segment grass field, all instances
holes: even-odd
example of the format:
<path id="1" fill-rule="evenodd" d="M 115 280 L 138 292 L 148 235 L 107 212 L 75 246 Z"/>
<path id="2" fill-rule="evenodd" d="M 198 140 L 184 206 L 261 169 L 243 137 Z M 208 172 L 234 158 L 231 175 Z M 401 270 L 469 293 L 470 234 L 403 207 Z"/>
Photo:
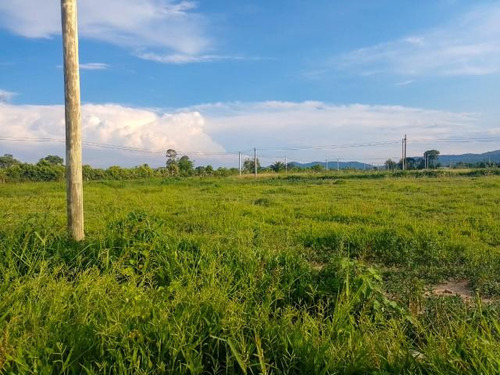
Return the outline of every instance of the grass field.
<path id="1" fill-rule="evenodd" d="M 206 373 L 325 374 L 345 373 L 500 374 L 500 176 L 456 177 L 345 178 L 300 175 L 286 178 L 237 179 L 185 179 L 93 182 L 85 184 L 86 240 L 79 244 L 69 242 L 65 233 L 65 195 L 63 183 L 0 184 L 0 373 L 196 374 Z M 475 298 L 464 300 L 458 296 L 434 296 L 428 291 L 436 284 L 447 280 L 466 281 Z"/>

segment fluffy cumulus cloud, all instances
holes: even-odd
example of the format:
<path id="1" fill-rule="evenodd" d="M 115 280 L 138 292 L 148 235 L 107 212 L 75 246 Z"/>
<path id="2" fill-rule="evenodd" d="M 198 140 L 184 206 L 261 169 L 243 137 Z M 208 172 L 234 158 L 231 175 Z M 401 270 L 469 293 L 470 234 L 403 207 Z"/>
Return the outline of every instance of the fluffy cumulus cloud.
<path id="1" fill-rule="evenodd" d="M 148 50 L 152 51 L 171 52 L 187 56 L 195 56 L 209 49 L 212 42 L 206 33 L 207 19 L 196 12 L 196 3 L 191 1 L 165 0 L 108 0 L 104 2 L 97 0 L 79 1 L 79 28 L 81 37 L 103 41 L 129 48 L 135 52 L 140 53 Z M 0 25 L 14 33 L 28 38 L 48 38 L 61 33 L 60 10 L 60 0 L 1 0 L 0 5 Z"/>
<path id="2" fill-rule="evenodd" d="M 249 103 L 212 103 L 178 110 L 173 113 L 161 113 L 147 109 L 132 108 L 118 105 L 83 105 L 82 124 L 85 144 L 84 158 L 86 163 L 99 166 L 118 165 L 136 165 L 146 162 L 156 167 L 164 163 L 164 151 L 170 147 L 187 154 L 201 164 L 209 163 L 236 167 L 240 150 L 246 158 L 256 147 L 263 163 L 270 163 L 287 155 L 288 160 L 307 161 L 331 159 L 354 160 L 380 164 L 387 158 L 399 158 L 402 136 L 408 135 L 408 155 L 420 155 L 429 148 L 437 148 L 443 153 L 482 152 L 492 150 L 496 144 L 483 141 L 500 140 L 500 128 L 496 125 L 488 126 L 479 114 L 462 113 L 397 106 L 351 105 L 336 105 L 320 102 L 287 102 L 272 101 Z M 0 104 L 0 148 L 25 160 L 35 160 L 49 153 L 63 153 L 64 115 L 62 106 L 24 106 Z M 139 152 L 139 149 L 153 152 Z"/>
<path id="3" fill-rule="evenodd" d="M 473 134 L 485 134 L 489 130 L 478 128 L 477 122 L 478 115 L 398 106 L 356 105 L 336 105 L 320 102 L 271 102 L 252 103 L 219 103 L 202 105 L 190 108 L 204 114 L 207 132 L 218 142 L 233 150 L 251 150 L 253 146 L 261 150 L 260 154 L 271 159 L 286 153 L 290 158 L 303 161 L 320 160 L 327 158 L 357 159 L 376 162 L 387 157 L 398 157 L 400 152 L 400 139 L 407 133 L 410 140 L 412 153 L 419 154 L 428 147 L 435 145 L 434 140 L 441 140 L 456 136 L 469 137 Z M 457 143 L 440 144 L 443 150 L 453 152 L 484 150 L 485 145 L 465 145 Z"/>
<path id="4" fill-rule="evenodd" d="M 206 132 L 203 116 L 196 112 L 181 112 L 173 114 L 159 114 L 151 110 L 126 107 L 118 105 L 89 105 L 82 106 L 82 130 L 84 142 L 84 162 L 99 166 L 120 165 L 137 165 L 146 162 L 158 166 L 165 162 L 164 151 L 171 148 L 181 151 L 192 151 L 214 153 L 225 151 Z M 0 104 L 0 145 L 5 149 L 23 159 L 35 160 L 51 152 L 62 154 L 65 131 L 63 106 L 35 106 Z"/>
<path id="5" fill-rule="evenodd" d="M 352 51 L 333 58 L 328 65 L 338 69 L 355 71 L 363 75 L 368 75 L 384 73 L 393 73 L 410 76 L 429 75 L 452 76 L 481 75 L 500 73 L 500 2 L 491 2 L 490 4 L 481 6 L 463 16 L 452 21 L 445 25 L 414 35 L 410 35 L 399 39 Z"/>

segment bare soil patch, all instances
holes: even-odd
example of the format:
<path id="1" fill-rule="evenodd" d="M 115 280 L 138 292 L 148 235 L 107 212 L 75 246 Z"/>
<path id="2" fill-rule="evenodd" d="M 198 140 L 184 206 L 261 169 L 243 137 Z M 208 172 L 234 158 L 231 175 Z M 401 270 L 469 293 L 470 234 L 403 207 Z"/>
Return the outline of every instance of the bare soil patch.
<path id="1" fill-rule="evenodd" d="M 449 280 L 447 282 L 433 286 L 430 291 L 426 292 L 426 296 L 457 296 L 461 298 L 464 302 L 473 302 L 477 296 L 475 292 L 471 289 L 467 280 Z M 487 298 L 481 298 L 482 303 L 489 303 L 493 301 Z"/>

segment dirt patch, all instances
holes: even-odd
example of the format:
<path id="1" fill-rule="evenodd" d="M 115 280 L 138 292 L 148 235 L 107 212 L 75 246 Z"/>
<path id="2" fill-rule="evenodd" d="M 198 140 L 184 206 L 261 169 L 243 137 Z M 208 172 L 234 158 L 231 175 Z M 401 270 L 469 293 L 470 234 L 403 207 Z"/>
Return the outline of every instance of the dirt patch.
<path id="1" fill-rule="evenodd" d="M 461 280 L 457 281 L 448 281 L 444 283 L 433 286 L 429 291 L 424 294 L 427 296 L 457 296 L 461 298 L 464 302 L 470 303 L 474 301 L 477 297 L 475 292 L 471 289 L 467 280 Z M 493 300 L 485 298 L 481 298 L 482 303 L 488 303 Z"/>
<path id="2" fill-rule="evenodd" d="M 460 281 L 449 281 L 445 283 L 434 286 L 431 290 L 432 294 L 440 296 L 454 296 L 452 295 L 458 296 L 464 299 L 474 298 L 475 296 L 472 290 L 469 288 L 467 279 Z"/>

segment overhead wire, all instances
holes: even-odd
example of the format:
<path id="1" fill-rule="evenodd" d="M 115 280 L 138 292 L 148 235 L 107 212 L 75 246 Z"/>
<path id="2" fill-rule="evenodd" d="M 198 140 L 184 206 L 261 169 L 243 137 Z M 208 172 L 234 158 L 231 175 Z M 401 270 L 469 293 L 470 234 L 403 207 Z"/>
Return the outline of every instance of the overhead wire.
<path id="1" fill-rule="evenodd" d="M 286 155 L 265 155 L 269 151 L 278 151 L 289 152 L 313 150 L 324 150 L 322 151 L 341 149 L 371 147 L 376 147 L 400 144 L 402 140 L 388 140 L 386 141 L 344 144 L 303 145 L 291 146 L 273 146 L 255 147 L 256 151 L 260 152 L 259 157 L 269 159 L 281 159 L 286 157 Z M 412 144 L 447 143 L 467 143 L 500 142 L 500 136 L 479 136 L 461 137 L 439 138 L 428 139 L 424 138 L 418 138 L 410 140 Z M 165 155 L 167 147 L 163 150 L 136 147 L 87 141 L 82 141 L 84 146 L 112 150 L 151 154 L 158 154 Z M 247 158 L 253 158 L 253 154 L 254 148 L 237 151 L 192 151 L 176 150 L 177 154 L 182 154 L 202 156 L 215 156 L 238 155 Z M 0 136 L 0 141 L 27 143 L 63 143 L 66 141 L 62 138 L 44 137 L 18 137 Z M 385 160 L 385 158 L 368 158 L 371 160 Z M 335 157 L 332 161 L 336 161 Z M 356 159 L 351 157 L 350 159 Z"/>

